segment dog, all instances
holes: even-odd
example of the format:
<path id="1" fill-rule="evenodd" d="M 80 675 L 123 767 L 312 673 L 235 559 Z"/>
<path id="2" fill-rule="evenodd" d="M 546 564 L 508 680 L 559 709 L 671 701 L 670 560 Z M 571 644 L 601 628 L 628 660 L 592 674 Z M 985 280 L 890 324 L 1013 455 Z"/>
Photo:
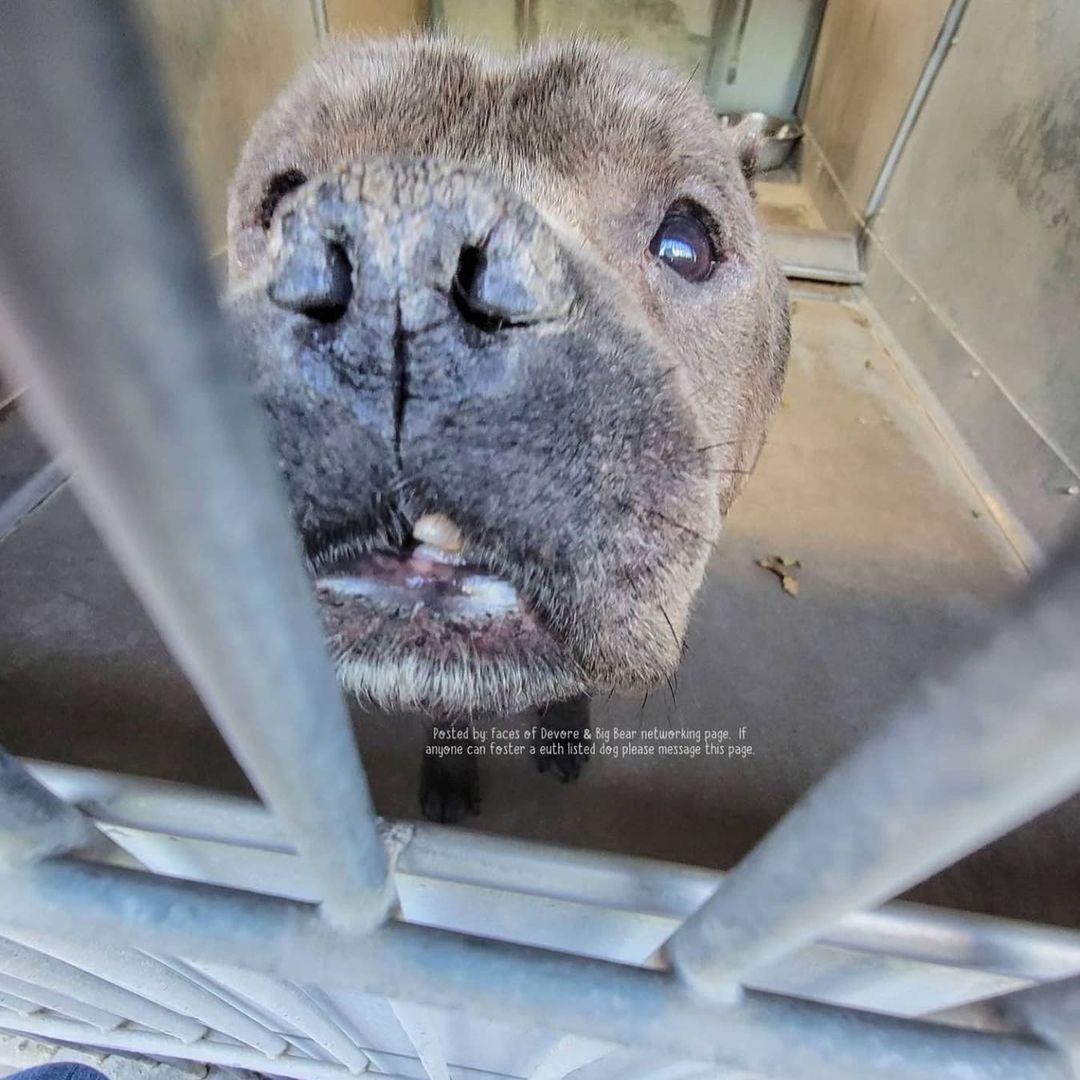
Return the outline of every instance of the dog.
<path id="1" fill-rule="evenodd" d="M 580 42 L 545 44 L 510 59 L 452 41 L 419 38 L 392 42 L 338 42 L 317 57 L 257 121 L 245 145 L 229 192 L 227 311 L 247 378 L 265 412 L 342 685 L 383 710 L 422 712 L 444 727 L 550 706 L 549 725 L 584 735 L 589 693 L 648 689 L 671 675 L 679 663 L 691 609 L 724 516 L 754 466 L 781 391 L 789 348 L 788 300 L 783 275 L 763 244 L 751 190 L 756 137 L 740 128 L 724 129 L 704 97 L 682 75 L 614 46 Z M 479 806 L 475 756 L 449 765 L 429 753 L 423 770 L 421 805 L 429 819 L 454 821 Z M 584 754 L 571 738 L 540 758 L 564 780 L 577 774 Z"/>

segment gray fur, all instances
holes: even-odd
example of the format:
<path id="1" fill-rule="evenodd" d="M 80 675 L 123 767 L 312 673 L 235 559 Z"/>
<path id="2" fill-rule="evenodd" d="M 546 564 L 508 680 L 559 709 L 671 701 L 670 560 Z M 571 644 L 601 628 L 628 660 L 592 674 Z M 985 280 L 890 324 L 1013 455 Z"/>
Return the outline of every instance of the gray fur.
<path id="1" fill-rule="evenodd" d="M 345 683 L 384 706 L 475 712 L 508 711 L 601 688 L 627 690 L 652 686 L 676 668 L 692 605 L 724 515 L 757 457 L 782 384 L 788 349 L 788 308 L 783 279 L 763 244 L 743 166 L 753 151 L 718 124 L 707 102 L 679 75 L 616 48 L 584 43 L 545 45 L 511 61 L 452 42 L 337 43 L 308 67 L 254 126 L 231 187 L 229 211 L 230 307 L 253 385 L 267 412 L 300 530 L 310 551 L 332 544 L 372 547 L 394 538 L 422 513 L 441 510 L 462 527 L 470 554 L 513 582 L 552 637 L 542 648 L 509 632 L 497 644 L 474 648 L 466 632 L 419 613 L 413 620 L 371 618 L 361 627 L 328 602 L 322 609 Z M 670 203 L 690 197 L 714 215 L 726 257 L 711 281 L 690 285 L 648 254 L 648 244 Z M 450 296 L 457 252 L 482 234 L 497 249 L 489 268 L 496 307 L 523 304 L 530 317 L 482 339 L 455 315 Z M 357 294 L 346 318 L 329 328 L 271 302 L 267 286 L 297 290 L 326 279 L 325 243 L 339 238 L 355 268 Z M 312 178 L 282 202 L 268 228 L 259 220 L 269 180 L 288 169 Z"/>

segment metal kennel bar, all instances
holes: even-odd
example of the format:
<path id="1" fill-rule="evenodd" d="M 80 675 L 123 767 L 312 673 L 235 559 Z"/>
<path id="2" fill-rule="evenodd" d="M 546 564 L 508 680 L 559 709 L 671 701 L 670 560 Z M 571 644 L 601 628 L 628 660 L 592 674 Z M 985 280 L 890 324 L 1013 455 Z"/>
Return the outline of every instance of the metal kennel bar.
<path id="1" fill-rule="evenodd" d="M 117 983 L 99 977 L 71 964 L 11 940 L 0 940 L 0 968 L 9 972 L 17 972 L 27 983 L 64 994 L 69 993 L 78 1001 L 90 1002 L 116 1016 L 125 1017 L 185 1042 L 191 1042 L 203 1037 L 205 1026 L 187 1016 L 174 1012 L 139 994 L 133 993 Z"/>
<path id="2" fill-rule="evenodd" d="M 100 1036 L 87 1032 L 85 1026 L 59 1019 L 44 1019 L 34 1015 L 19 1023 L 17 1030 L 23 1034 L 39 1037 L 46 1040 L 123 1051 L 150 1057 L 175 1058 L 181 1060 L 188 1058 L 187 1046 L 177 1040 L 165 1041 L 147 1032 L 127 1028 Z M 205 1040 L 199 1043 L 199 1061 L 204 1064 L 225 1066 L 234 1069 L 246 1069 L 256 1072 L 267 1070 L 272 1060 L 274 1075 L 300 1080 L 348 1080 L 350 1073 L 338 1065 L 297 1055 L 285 1055 L 272 1059 L 250 1049 L 225 1043 Z"/>
<path id="3" fill-rule="evenodd" d="M 7 921 L 69 934 L 88 927 L 108 939 L 122 938 L 138 947 L 251 967 L 443 1008 L 474 1011 L 489 1018 L 596 1037 L 619 1044 L 646 1046 L 684 1057 L 784 1078 L 796 1063 L 810 1076 L 893 1077 L 1069 1077 L 1068 1064 L 1051 1048 L 1025 1038 L 955 1030 L 924 1022 L 880 1017 L 749 990 L 738 1005 L 725 1007 L 696 997 L 672 973 L 598 961 L 394 922 L 362 936 L 344 933 L 328 924 L 311 905 L 66 859 L 52 859 L 0 880 L 0 905 Z"/>
<path id="4" fill-rule="evenodd" d="M 428 923 L 443 917 L 455 897 L 453 927 L 464 933 L 501 936 L 512 924 L 498 920 L 504 897 L 514 895 L 516 918 L 529 926 L 528 943 L 556 949 L 587 936 L 591 954 L 635 964 L 650 956 L 722 883 L 724 874 L 610 853 L 591 852 L 424 823 L 402 822 L 387 827 L 394 849 L 395 881 L 405 919 Z M 92 811 L 95 824 L 149 870 L 259 892 L 272 880 L 279 895 L 312 902 L 318 899 L 271 815 L 249 799 L 162 782 L 46 762 L 28 762 L 29 772 L 59 798 Z M 947 910 L 904 901 L 845 916 L 819 938 L 821 945 L 866 957 L 875 953 L 908 964 L 972 968 L 1027 983 L 1051 982 L 1080 973 L 1080 931 Z M 612 913 L 601 939 L 596 923 L 581 927 L 582 906 Z M 923 1002 L 922 1012 L 945 1007 Z M 778 985 L 759 983 L 759 988 L 778 990 Z"/>
<path id="5" fill-rule="evenodd" d="M 26 1002 L 32 1004 L 34 1013 L 46 1008 L 58 1017 L 73 1018 L 82 1022 L 89 1034 L 95 1031 L 108 1032 L 118 1029 L 124 1022 L 123 1017 L 74 999 L 61 992 L 54 991 L 38 983 L 28 982 L 6 974 L 0 977 L 0 988 L 21 996 L 16 998 L 16 1004 L 10 1007 L 20 1015 L 19 1024 L 27 1014 L 24 1010 Z"/>
<path id="6" fill-rule="evenodd" d="M 379 832 L 345 708 L 323 646 L 308 583 L 260 426 L 228 359 L 228 348 L 169 144 L 125 8 L 112 0 L 59 0 L 6 7 L 0 43 L 0 144 L 7 149 L 0 212 L 0 333 L 29 385 L 41 431 L 74 462 L 79 494 L 310 876 L 313 902 L 123 866 L 88 818 L 9 759 L 0 763 L 0 930 L 22 941 L 0 947 L 15 1011 L 0 1013 L 0 1028 L 61 1040 L 206 1061 L 314 1080 L 369 1068 L 378 1055 L 313 1023 L 292 986 L 366 995 L 597 1039 L 765 1076 L 1018 1080 L 1075 1076 L 1062 1037 L 1024 1029 L 999 1034 L 814 1002 L 743 986 L 762 964 L 833 931 L 845 914 L 875 903 L 1020 822 L 1080 785 L 1080 670 L 1080 560 L 1072 550 L 985 645 L 950 673 L 924 685 L 880 734 L 817 785 L 670 940 L 670 966 L 599 959 L 390 917 L 395 895 L 388 851 L 409 845 Z M 451 1075 L 436 1034 L 425 1028 L 416 1058 L 429 1077 Z M 231 1011 L 205 1008 L 205 994 L 251 1021 L 246 1048 L 228 1040 Z M 112 987 L 96 1030 L 76 1013 L 103 984 Z M 228 984 L 214 964 L 264 974 Z M 34 997 L 35 984 L 55 994 L 51 1004 Z"/>
<path id="7" fill-rule="evenodd" d="M 0 144 L 8 148 L 0 199 L 0 284 L 5 350 L 34 389 L 29 400 L 44 436 L 78 465 L 80 496 L 257 789 L 282 817 L 319 876 L 330 913 L 360 928 L 380 922 L 392 901 L 385 855 L 346 711 L 321 639 L 314 603 L 262 429 L 227 356 L 228 346 L 173 146 L 125 3 L 62 1 L 6 7 L 0 37 Z"/>
<path id="8" fill-rule="evenodd" d="M 897 710 L 889 723 L 839 764 L 797 804 L 724 881 L 717 893 L 674 935 L 667 950 L 676 969 L 703 992 L 723 994 L 738 986 L 747 974 L 825 931 L 846 913 L 887 899 L 1069 796 L 1080 784 L 1080 553 L 1071 546 L 1039 580 L 1012 615 L 977 651 L 942 678 L 930 678 Z"/>
<path id="9" fill-rule="evenodd" d="M 0 866 L 13 866 L 58 852 L 64 852 L 104 844 L 104 839 L 85 817 L 34 780 L 16 759 L 0 748 L 0 790 L 5 794 L 0 801 Z"/>

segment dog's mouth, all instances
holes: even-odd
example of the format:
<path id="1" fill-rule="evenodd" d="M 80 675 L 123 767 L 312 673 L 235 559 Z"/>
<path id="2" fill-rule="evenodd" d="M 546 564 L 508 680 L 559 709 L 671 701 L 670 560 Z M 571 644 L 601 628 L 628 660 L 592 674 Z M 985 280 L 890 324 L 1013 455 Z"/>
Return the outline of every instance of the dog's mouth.
<path id="1" fill-rule="evenodd" d="M 560 635 L 553 631 L 537 606 L 501 566 L 497 566 L 443 514 L 426 513 L 409 525 L 397 519 L 392 527 L 352 533 L 309 549 L 309 561 L 328 639 L 337 659 L 344 684 L 362 696 L 389 709 L 414 708 L 474 712 L 508 711 L 581 692 L 581 673 Z M 509 572 L 524 581 L 530 578 L 524 567 Z"/>
<path id="2" fill-rule="evenodd" d="M 395 515 L 391 526 L 352 533 L 308 551 L 325 629 L 345 685 L 363 697 L 391 710 L 418 708 L 454 712 L 507 712 L 581 691 L 580 672 L 560 636 L 552 630 L 534 602 L 510 577 L 528 581 L 527 569 L 514 563 L 496 565 L 496 556 L 485 557 L 483 542 L 470 541 L 446 515 L 426 512 L 410 523 Z"/>
<path id="3" fill-rule="evenodd" d="M 528 609 L 514 585 L 504 578 L 465 557 L 461 531 L 443 514 L 426 514 L 416 522 L 408 539 L 399 544 L 379 546 L 368 550 L 339 550 L 316 559 L 316 582 L 321 597 L 330 602 L 361 601 L 386 613 L 418 616 L 422 614 L 454 621 L 484 622 L 512 615 L 524 616 Z"/>

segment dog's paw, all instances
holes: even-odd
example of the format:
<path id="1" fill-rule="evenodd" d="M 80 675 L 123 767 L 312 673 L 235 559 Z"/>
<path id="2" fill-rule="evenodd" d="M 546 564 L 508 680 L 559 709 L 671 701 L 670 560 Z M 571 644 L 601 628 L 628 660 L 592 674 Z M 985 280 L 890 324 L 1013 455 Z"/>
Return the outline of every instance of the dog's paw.
<path id="1" fill-rule="evenodd" d="M 538 741 L 536 748 L 537 769 L 542 773 L 551 772 L 560 782 L 567 783 L 578 778 L 592 753 L 592 745 L 590 740 L 582 738 L 575 740 Z"/>
<path id="2" fill-rule="evenodd" d="M 550 772 L 561 782 L 566 783 L 577 779 L 592 753 L 592 741 L 589 729 L 589 710 L 587 697 L 580 697 L 567 702 L 554 704 L 541 711 L 538 722 L 533 731 L 535 758 L 540 773 Z"/>
<path id="3" fill-rule="evenodd" d="M 479 813 L 481 805 L 481 788 L 477 756 L 469 754 L 441 757 L 429 752 L 425 754 L 421 770 L 419 799 L 421 813 L 426 820 L 437 823 L 452 824 Z"/>

